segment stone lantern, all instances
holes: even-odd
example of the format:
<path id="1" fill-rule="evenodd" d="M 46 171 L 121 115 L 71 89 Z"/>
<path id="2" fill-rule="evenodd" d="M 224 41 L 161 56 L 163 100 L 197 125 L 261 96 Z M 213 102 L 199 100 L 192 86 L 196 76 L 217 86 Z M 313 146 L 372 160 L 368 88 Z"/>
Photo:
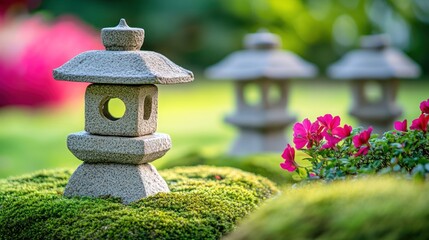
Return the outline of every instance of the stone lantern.
<path id="1" fill-rule="evenodd" d="M 120 197 L 125 204 L 130 203 L 159 192 L 169 192 L 169 188 L 154 166 L 149 163 L 163 156 L 171 148 L 171 140 L 168 134 L 156 133 L 157 125 L 158 90 L 156 84 L 172 84 L 189 82 L 193 80 L 193 73 L 178 66 L 162 55 L 151 51 L 139 51 L 144 41 L 144 30 L 140 28 L 130 28 L 122 18 L 119 25 L 113 28 L 103 28 L 101 32 L 102 40 L 106 50 L 85 52 L 78 55 L 60 67 L 54 70 L 54 78 L 60 80 L 93 83 L 87 87 L 85 95 L 85 131 L 70 134 L 67 139 L 67 145 L 70 151 L 83 162 L 72 175 L 65 189 L 64 195 L 68 197 L 79 196 L 85 196 L 96 197 L 105 196 Z M 126 107 L 123 117 L 114 117 L 109 108 L 111 99 L 120 99 Z"/>
<path id="2" fill-rule="evenodd" d="M 389 42 L 386 35 L 372 35 L 361 38 L 361 49 L 351 51 L 337 62 L 331 65 L 328 69 L 328 75 L 334 79 L 339 79 L 350 80 L 353 100 L 349 113 L 360 121 L 360 125 L 365 127 L 372 126 L 375 132 L 380 134 L 393 129 L 393 123 L 402 113 L 402 108 L 397 105 L 396 100 L 400 78 L 413 78 L 418 77 L 420 73 L 420 67 L 400 51 L 389 46 Z M 371 97 L 371 90 L 373 94 Z"/>
<path id="3" fill-rule="evenodd" d="M 305 61 L 298 56 L 291 52 L 280 49 L 282 40 L 276 35 L 262 30 L 256 33 L 246 35 L 244 39 L 245 50 L 232 53 L 223 60 L 207 69 L 206 74 L 208 78 L 224 80 L 228 79 L 234 81 L 235 85 L 236 108 L 234 113 L 226 117 L 225 121 L 239 128 L 239 134 L 230 151 L 230 155 L 243 155 L 264 152 L 281 152 L 288 142 L 284 135 L 284 129 L 296 120 L 295 116 L 291 115 L 287 109 L 288 102 L 289 80 L 293 78 L 312 78 L 318 73 L 315 66 Z M 260 92 L 260 99 L 256 104 L 252 104 L 247 96 L 252 85 Z"/>

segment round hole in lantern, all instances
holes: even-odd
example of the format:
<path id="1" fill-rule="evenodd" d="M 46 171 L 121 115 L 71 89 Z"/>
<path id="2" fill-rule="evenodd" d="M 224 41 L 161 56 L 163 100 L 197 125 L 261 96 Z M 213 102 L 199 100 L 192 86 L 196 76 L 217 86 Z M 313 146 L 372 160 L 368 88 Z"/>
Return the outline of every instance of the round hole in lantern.
<path id="1" fill-rule="evenodd" d="M 382 88 L 380 84 L 374 81 L 368 81 L 364 86 L 364 95 L 366 100 L 370 103 L 376 103 L 381 101 L 383 97 L 383 95 Z"/>
<path id="2" fill-rule="evenodd" d="M 275 104 L 279 103 L 281 100 L 282 99 L 280 87 L 278 84 L 270 84 L 268 92 L 268 98 L 270 103 Z"/>
<path id="3" fill-rule="evenodd" d="M 108 119 L 114 121 L 121 119 L 124 115 L 126 111 L 126 107 L 124 102 L 121 99 L 117 98 L 107 97 L 101 102 L 100 109 L 101 114 Z"/>
<path id="4" fill-rule="evenodd" d="M 152 96 L 149 96 L 149 95 L 145 97 L 144 102 L 144 111 L 143 118 L 144 120 L 148 120 L 150 118 L 152 110 Z"/>
<path id="5" fill-rule="evenodd" d="M 250 84 L 246 84 L 244 88 L 244 97 L 246 105 L 255 106 L 260 104 L 262 99 L 261 95 L 261 91 L 260 86 L 254 83 L 248 83 Z"/>

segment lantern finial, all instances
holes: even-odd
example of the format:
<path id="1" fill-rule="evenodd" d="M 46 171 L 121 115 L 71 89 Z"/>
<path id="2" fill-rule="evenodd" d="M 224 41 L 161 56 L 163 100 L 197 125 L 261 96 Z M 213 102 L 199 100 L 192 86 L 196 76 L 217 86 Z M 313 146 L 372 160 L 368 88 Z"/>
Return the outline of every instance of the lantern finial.
<path id="1" fill-rule="evenodd" d="M 103 28 L 101 32 L 102 41 L 106 49 L 112 51 L 135 51 L 139 50 L 142 46 L 144 41 L 144 29 L 140 28 L 132 28 L 128 26 L 124 18 L 121 18 L 117 27 Z"/>

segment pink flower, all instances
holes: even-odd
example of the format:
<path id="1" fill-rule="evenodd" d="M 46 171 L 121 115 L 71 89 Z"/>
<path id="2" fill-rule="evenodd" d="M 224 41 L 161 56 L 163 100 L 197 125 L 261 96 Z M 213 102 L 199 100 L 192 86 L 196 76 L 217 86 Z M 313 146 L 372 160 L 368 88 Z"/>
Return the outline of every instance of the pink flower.
<path id="1" fill-rule="evenodd" d="M 305 119 L 304 119 L 302 123 L 295 123 L 294 127 L 293 128 L 294 133 L 293 136 L 293 142 L 295 143 L 295 147 L 298 149 L 302 149 L 303 147 L 307 146 L 307 148 L 311 148 L 314 144 L 319 144 L 323 137 L 321 133 L 323 129 L 324 128 L 320 126 L 318 121 L 311 123 L 309 119 L 307 118 Z"/>
<path id="2" fill-rule="evenodd" d="M 371 136 L 371 133 L 373 129 L 372 127 L 369 127 L 367 130 L 363 131 L 358 135 L 354 136 L 352 140 L 354 145 L 357 149 L 359 149 L 357 153 L 353 156 L 367 155 L 368 151 L 370 148 L 369 140 Z"/>
<path id="3" fill-rule="evenodd" d="M 358 156 L 365 155 L 367 154 L 370 148 L 369 146 L 364 146 L 366 147 L 361 147 L 355 155 L 354 153 L 354 156 Z"/>
<path id="4" fill-rule="evenodd" d="M 370 143 L 368 142 L 371 136 L 371 133 L 373 129 L 372 127 L 369 127 L 367 130 L 363 131 L 358 135 L 354 136 L 352 140 L 355 147 L 358 148 L 364 145 L 368 145 Z"/>
<path id="5" fill-rule="evenodd" d="M 349 136 L 350 136 L 352 129 L 353 128 L 349 125 L 345 124 L 344 127 L 340 128 L 342 127 L 338 127 L 334 129 L 333 128 L 332 134 L 335 135 L 336 135 L 342 138 L 343 139 Z"/>
<path id="6" fill-rule="evenodd" d="M 323 132 L 322 134 L 325 138 L 327 142 L 327 143 L 322 146 L 323 149 L 334 148 L 340 141 L 349 136 L 350 136 L 352 129 L 352 127 L 348 125 L 345 124 L 344 127 L 338 127 L 334 128 L 331 132 L 331 134 L 327 132 Z"/>
<path id="7" fill-rule="evenodd" d="M 417 119 L 413 120 L 411 125 L 410 128 L 410 129 L 415 130 L 421 130 L 426 133 L 429 120 L 429 115 L 424 114 L 422 113 Z"/>
<path id="8" fill-rule="evenodd" d="M 285 161 L 282 163 L 280 163 L 280 167 L 290 172 L 291 172 L 295 171 L 298 165 L 296 163 L 294 159 L 295 159 L 295 149 L 288 144 L 286 148 L 284 150 L 283 154 L 281 155 L 282 157 Z"/>
<path id="9" fill-rule="evenodd" d="M 401 122 L 402 121 L 395 121 L 394 124 L 394 129 L 398 131 L 407 132 L 407 121 L 405 118 L 405 120 Z"/>
<path id="10" fill-rule="evenodd" d="M 319 123 L 323 126 L 323 131 L 326 132 L 331 132 L 337 127 L 340 125 L 340 117 L 338 116 L 333 117 L 331 114 L 325 114 L 323 117 L 321 116 L 316 119 L 320 122 Z"/>
<path id="11" fill-rule="evenodd" d="M 420 109 L 422 113 L 429 114 L 429 99 L 425 101 L 422 101 L 420 104 Z"/>
<path id="12" fill-rule="evenodd" d="M 326 140 L 327 141 L 322 147 L 322 149 L 334 148 L 337 144 L 338 143 L 343 139 L 335 135 L 327 133 L 328 132 L 323 132 L 322 134 Z"/>

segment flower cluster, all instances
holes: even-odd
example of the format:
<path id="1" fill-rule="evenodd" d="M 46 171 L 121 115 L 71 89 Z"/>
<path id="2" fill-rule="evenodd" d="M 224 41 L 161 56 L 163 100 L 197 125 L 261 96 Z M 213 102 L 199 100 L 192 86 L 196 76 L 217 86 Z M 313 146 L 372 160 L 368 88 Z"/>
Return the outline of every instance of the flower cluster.
<path id="1" fill-rule="evenodd" d="M 342 127 L 340 117 L 329 114 L 318 117 L 316 121 L 312 122 L 307 118 L 293 126 L 293 140 L 295 148 L 288 144 L 282 155 L 284 162 L 280 163 L 281 168 L 291 172 L 296 172 L 302 177 L 315 177 L 325 179 L 334 179 L 362 173 L 378 173 L 401 172 L 424 178 L 429 172 L 429 134 L 427 134 L 429 119 L 429 99 L 420 103 L 421 115 L 413 121 L 408 131 L 407 120 L 394 122 L 394 130 L 385 133 L 379 139 L 377 134 L 373 134 L 371 126 L 366 129 L 358 128 L 354 129 L 345 123 Z M 295 159 L 295 149 L 303 151 L 306 155 L 304 159 L 310 162 L 310 166 L 300 166 Z"/>

